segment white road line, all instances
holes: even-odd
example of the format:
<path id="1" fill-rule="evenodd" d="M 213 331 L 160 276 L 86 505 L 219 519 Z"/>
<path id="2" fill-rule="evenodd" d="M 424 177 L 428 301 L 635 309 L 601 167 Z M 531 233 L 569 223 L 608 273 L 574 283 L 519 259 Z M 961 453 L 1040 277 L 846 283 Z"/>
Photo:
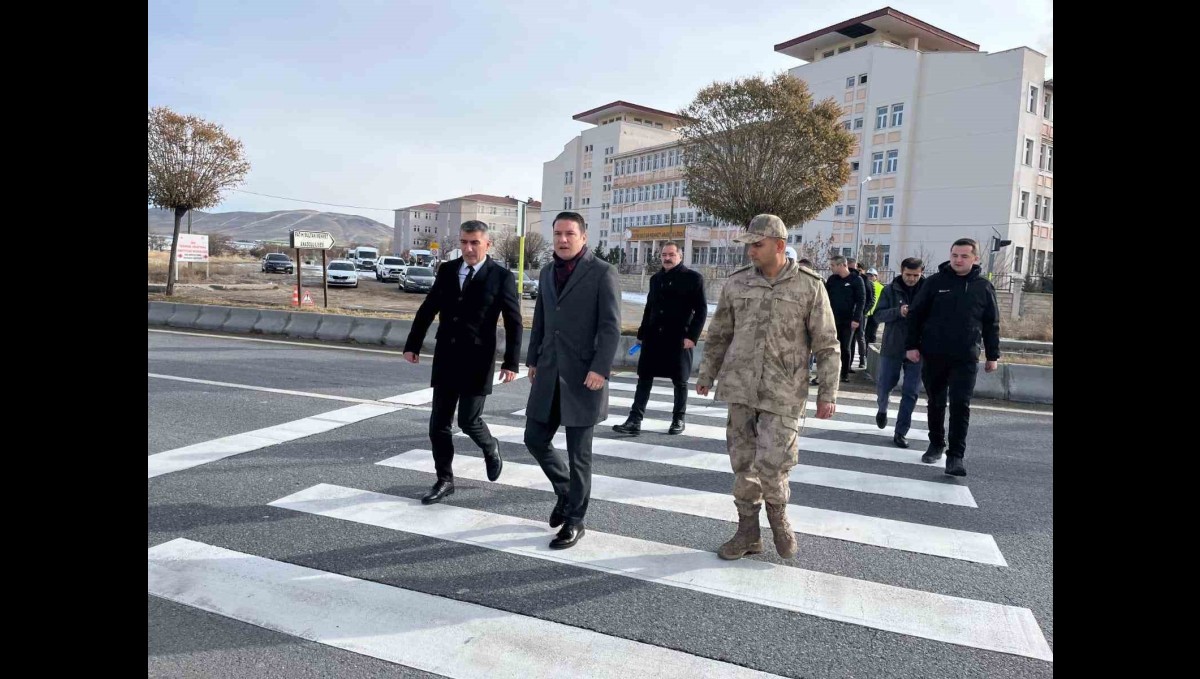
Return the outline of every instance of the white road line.
<path id="1" fill-rule="evenodd" d="M 941 483 L 853 471 L 798 464 L 789 472 L 791 482 L 974 508 L 978 506 L 967 486 L 953 483 Z M 593 452 L 601 455 L 732 474 L 728 455 L 596 437 L 593 440 Z M 509 443 L 524 443 L 524 432 L 523 428 L 489 424 L 489 429 L 496 438 Z M 565 432 L 560 431 L 552 441 L 559 450 L 566 450 Z"/>
<path id="2" fill-rule="evenodd" d="M 299 346 L 311 349 L 323 349 L 388 354 L 402 359 L 403 355 L 402 347 L 391 350 L 344 346 L 330 344 L 310 343 L 295 341 L 269 339 L 256 337 L 246 337 L 174 330 L 148 329 L 150 333 L 170 334 L 212 338 L 224 340 L 253 342 Z M 432 358 L 432 355 L 421 354 L 422 357 Z"/>
<path id="3" fill-rule="evenodd" d="M 1030 609 L 948 596 L 754 560 L 724 561 L 709 552 L 595 531 L 589 531 L 571 550 L 551 550 L 548 546 L 553 531 L 545 523 L 441 504 L 424 506 L 417 500 L 326 484 L 319 484 L 270 503 L 274 506 L 535 558 L 867 627 L 944 642 L 1051 661 L 1053 655 Z M 644 669 L 637 676 L 649 676 Z"/>
<path id="4" fill-rule="evenodd" d="M 400 408 L 394 406 L 378 404 L 361 404 L 252 431 L 220 438 L 166 451 L 148 456 L 148 478 L 183 470 L 243 453 L 333 430 L 357 422 L 394 412 Z"/>
<path id="5" fill-rule="evenodd" d="M 1008 566 L 993 537 L 985 534 L 797 505 L 788 505 L 787 513 L 794 530 L 800 533 L 894 549 L 999 566 Z M 730 495 L 593 474 L 590 498 L 736 523 L 737 515 Z M 540 467 L 507 460 L 498 484 L 554 492 Z M 418 449 L 380 461 L 379 465 L 428 473 L 436 473 L 431 451 Z M 487 479 L 484 461 L 479 457 L 457 456 L 454 462 L 455 477 L 483 481 Z M 759 518 L 763 526 L 769 525 L 764 512 Z"/>
<path id="6" fill-rule="evenodd" d="M 148 549 L 148 592 L 152 595 L 271 630 L 446 677 L 516 677 L 535 679 L 581 676 L 616 679 L 638 676 L 692 679 L 707 677 L 736 679 L 765 678 L 775 676 L 726 663 L 545 620 L 327 572 L 179 538 Z"/>
<path id="7" fill-rule="evenodd" d="M 838 414 L 860 415 L 873 417 L 877 411 L 875 406 L 868 407 L 847 405 L 839 403 L 837 410 Z M 622 382 L 610 382 L 610 389 L 621 391 L 636 391 L 636 385 Z M 673 388 L 663 387 L 652 387 L 651 394 L 674 396 Z M 806 410 L 815 411 L 816 407 L 815 393 L 806 402 Z M 927 421 L 927 415 L 923 413 L 913 412 L 913 421 Z M 688 393 L 688 398 L 705 398 L 712 401 L 711 394 L 707 397 L 698 396 L 692 387 Z M 898 410 L 891 408 L 888 412 L 892 422 L 897 416 Z M 620 405 L 616 399 L 624 398 L 610 396 L 610 405 Z M 691 414 L 695 411 L 704 409 L 689 405 L 687 414 Z M 667 403 L 667 412 L 673 411 L 673 403 Z M 632 405 L 632 399 L 624 399 L 629 402 L 623 405 Z M 720 416 L 724 416 L 725 411 L 722 407 Z M 841 400 L 843 395 L 839 394 L 838 400 Z M 695 414 L 703 414 L 701 411 Z M 663 408 L 653 408 L 659 410 Z M 661 404 L 664 402 L 655 402 Z"/>
<path id="8" fill-rule="evenodd" d="M 864 423 L 833 419 L 827 420 L 818 419 L 814 416 L 806 416 L 803 422 L 803 428 L 807 430 L 815 429 L 833 431 L 838 431 L 879 436 L 891 439 L 895 428 L 887 425 L 883 430 L 873 423 Z M 728 414 L 727 409 L 713 406 L 690 406 L 687 411 L 687 415 L 692 415 L 724 419 Z M 674 409 L 673 402 L 649 400 L 646 406 L 647 410 L 672 413 Z M 633 406 L 633 399 L 609 395 L 609 406 L 628 407 Z M 916 440 L 928 440 L 928 434 L 926 430 L 910 429 L 907 437 Z M 612 424 L 620 424 L 626 421 L 624 417 L 614 416 L 609 419 L 621 420 Z M 659 420 L 644 420 L 643 425 L 659 422 Z M 838 404 L 838 415 L 842 414 L 842 406 Z M 704 428 L 712 425 L 699 425 Z M 689 422 L 688 430 L 693 426 Z M 894 419 L 887 424 L 894 424 Z M 724 439 L 723 432 L 720 438 Z"/>
<path id="9" fill-rule="evenodd" d="M 151 373 L 147 376 L 151 378 L 223 387 L 287 395 L 332 400 L 345 402 L 369 404 L 383 404 L 387 401 L 372 400 L 302 391 L 290 390 L 250 385 L 215 381 Z"/>

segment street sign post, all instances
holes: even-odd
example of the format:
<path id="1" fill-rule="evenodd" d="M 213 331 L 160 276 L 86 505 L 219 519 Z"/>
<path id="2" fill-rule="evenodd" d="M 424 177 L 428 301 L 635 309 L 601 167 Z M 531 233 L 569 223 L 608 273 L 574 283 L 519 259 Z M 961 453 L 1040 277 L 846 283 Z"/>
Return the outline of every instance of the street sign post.
<path id="1" fill-rule="evenodd" d="M 517 216 L 516 231 L 519 237 L 519 249 L 518 274 L 517 278 L 518 286 L 518 298 L 523 297 L 525 240 L 527 202 L 518 200 L 517 203 Z"/>
<path id="2" fill-rule="evenodd" d="M 301 249 L 318 249 L 322 251 L 322 258 L 321 275 L 324 294 L 324 307 L 328 308 L 328 277 L 326 273 L 326 251 L 333 247 L 335 242 L 333 237 L 329 232 L 307 231 L 291 231 L 291 246 L 295 249 L 296 257 L 297 290 L 302 291 L 302 277 L 303 261 L 301 255 Z M 306 298 L 311 300 L 311 296 Z M 297 306 L 301 306 L 298 301 Z"/>

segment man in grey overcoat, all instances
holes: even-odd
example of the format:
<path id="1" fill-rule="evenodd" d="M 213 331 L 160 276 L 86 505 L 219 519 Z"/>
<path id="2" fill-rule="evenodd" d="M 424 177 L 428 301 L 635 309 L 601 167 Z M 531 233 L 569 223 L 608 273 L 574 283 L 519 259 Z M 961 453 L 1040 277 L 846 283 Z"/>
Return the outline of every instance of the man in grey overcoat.
<path id="1" fill-rule="evenodd" d="M 527 359 L 531 387 L 526 413 L 525 444 L 552 484 L 557 500 L 548 520 L 551 527 L 563 526 L 549 546 L 555 549 L 571 548 L 584 533 L 584 520 L 590 495 L 592 440 L 594 426 L 608 417 L 608 379 L 621 332 L 621 298 L 617 272 L 611 264 L 596 258 L 587 247 L 587 225 L 581 214 L 563 211 L 554 218 L 552 240 L 554 251 L 552 264 L 542 268 Z M 560 425 L 566 426 L 567 462 L 554 450 L 552 440 Z"/>

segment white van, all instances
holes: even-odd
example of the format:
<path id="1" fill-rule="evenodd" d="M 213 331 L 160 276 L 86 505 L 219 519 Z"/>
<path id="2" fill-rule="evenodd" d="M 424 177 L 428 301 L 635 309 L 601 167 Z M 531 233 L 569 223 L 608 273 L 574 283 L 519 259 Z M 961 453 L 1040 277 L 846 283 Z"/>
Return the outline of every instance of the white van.
<path id="1" fill-rule="evenodd" d="M 373 247 L 361 246 L 350 250 L 347 254 L 347 259 L 353 262 L 358 270 L 374 270 L 379 256 L 378 249 Z"/>

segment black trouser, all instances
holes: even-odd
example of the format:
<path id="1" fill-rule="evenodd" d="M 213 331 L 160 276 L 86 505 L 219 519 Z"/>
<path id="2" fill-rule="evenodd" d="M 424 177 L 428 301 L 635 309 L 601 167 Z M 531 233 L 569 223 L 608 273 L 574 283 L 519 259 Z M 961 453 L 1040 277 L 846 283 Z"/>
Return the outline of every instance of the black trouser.
<path id="1" fill-rule="evenodd" d="M 867 317 L 866 324 L 866 342 L 869 344 L 877 342 L 877 335 L 878 323 L 873 315 Z"/>
<path id="2" fill-rule="evenodd" d="M 851 345 L 854 333 L 850 325 L 852 319 L 847 319 L 835 318 L 838 339 L 841 349 L 841 377 L 844 379 L 848 377 L 851 361 Z"/>
<path id="3" fill-rule="evenodd" d="M 461 394 L 454 386 L 434 386 L 433 404 L 429 424 L 429 433 L 438 481 L 453 481 L 452 463 L 454 452 L 451 424 L 456 406 L 458 410 L 458 425 L 484 452 L 490 451 L 495 441 L 481 417 L 484 407 L 486 396 L 481 394 Z"/>
<path id="4" fill-rule="evenodd" d="M 851 360 L 856 354 L 861 364 L 865 364 L 866 350 L 866 345 L 864 337 L 865 327 L 861 323 L 858 328 L 854 330 L 851 349 Z"/>
<path id="5" fill-rule="evenodd" d="M 553 448 L 553 438 L 561 423 L 561 399 L 560 388 L 556 383 L 549 420 L 544 423 L 527 417 L 524 440 L 528 450 L 537 461 L 552 485 L 556 496 L 567 498 L 564 513 L 566 523 L 578 525 L 583 523 L 590 497 L 593 426 L 579 427 L 566 426 L 566 438 L 569 466 Z"/>
<path id="6" fill-rule="evenodd" d="M 628 418 L 640 423 L 644 417 L 645 409 L 651 394 L 654 378 L 639 375 L 633 405 Z M 678 380 L 672 378 L 674 393 L 673 416 L 678 417 L 685 415 L 688 395 L 688 383 L 686 379 Z"/>
<path id="7" fill-rule="evenodd" d="M 970 402 L 976 381 L 979 362 L 972 360 L 951 360 L 935 356 L 922 356 L 922 378 L 928 401 L 928 422 L 930 443 L 940 446 L 947 446 L 945 418 L 947 406 L 947 392 L 949 397 L 949 443 L 946 454 L 952 457 L 964 457 L 970 417 Z"/>

